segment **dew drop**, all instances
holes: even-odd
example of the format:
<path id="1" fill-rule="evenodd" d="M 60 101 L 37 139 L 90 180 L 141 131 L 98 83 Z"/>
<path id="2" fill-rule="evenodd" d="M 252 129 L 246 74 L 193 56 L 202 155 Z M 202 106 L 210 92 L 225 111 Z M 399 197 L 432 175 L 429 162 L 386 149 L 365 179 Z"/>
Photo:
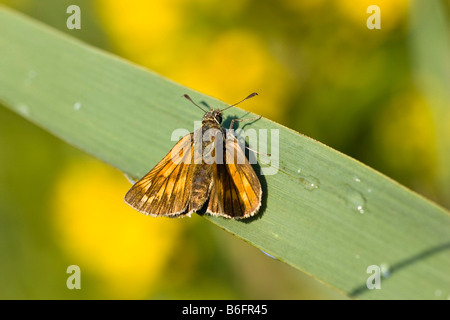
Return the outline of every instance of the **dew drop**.
<path id="1" fill-rule="evenodd" d="M 269 257 L 275 260 L 279 260 L 277 258 L 273 256 L 262 250 L 259 250 Z"/>
<path id="2" fill-rule="evenodd" d="M 389 265 L 386 263 L 381 263 L 380 266 L 381 276 L 384 278 L 389 278 L 391 274 L 391 271 Z"/>
<path id="3" fill-rule="evenodd" d="M 298 177 L 300 183 L 303 188 L 309 191 L 313 191 L 319 188 L 319 180 L 316 178 L 312 176 L 300 175 L 299 179 Z"/>
<path id="4" fill-rule="evenodd" d="M 136 180 L 137 179 L 132 178 L 132 177 L 125 173 L 124 174 L 124 175 L 128 181 L 132 184 L 135 184 Z"/>
<path id="5" fill-rule="evenodd" d="M 316 178 L 315 177 L 303 174 L 301 174 L 301 170 L 300 167 L 297 171 L 298 175 L 298 180 L 301 186 L 305 189 L 309 191 L 313 191 L 319 188 L 319 180 Z"/>
<path id="6" fill-rule="evenodd" d="M 23 116 L 28 116 L 30 112 L 28 106 L 24 104 L 18 104 L 16 107 L 17 111 Z"/>
<path id="7" fill-rule="evenodd" d="M 365 213 L 366 208 L 366 200 L 364 196 L 359 192 L 353 188 L 346 184 L 345 188 L 346 196 L 345 200 L 348 207 L 355 211 L 360 213 L 361 214 Z"/>
<path id="8" fill-rule="evenodd" d="M 32 70 L 31 69 L 28 73 L 27 77 L 25 78 L 24 83 L 26 86 L 30 86 L 32 84 L 33 80 L 37 75 L 36 71 Z"/>
<path id="9" fill-rule="evenodd" d="M 76 102 L 73 107 L 75 111 L 76 110 L 77 111 L 81 109 L 82 105 L 80 102 Z"/>

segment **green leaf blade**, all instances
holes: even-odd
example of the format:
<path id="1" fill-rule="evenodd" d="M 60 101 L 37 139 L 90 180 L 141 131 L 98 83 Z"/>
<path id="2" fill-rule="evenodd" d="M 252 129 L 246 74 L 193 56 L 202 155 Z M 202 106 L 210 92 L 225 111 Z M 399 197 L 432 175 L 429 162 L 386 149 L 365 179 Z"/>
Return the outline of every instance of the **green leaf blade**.
<path id="1" fill-rule="evenodd" d="M 436 290 L 440 290 L 445 296 L 450 294 L 450 278 L 448 274 L 450 263 L 450 217 L 447 211 L 370 168 L 320 143 L 266 119 L 262 119 L 249 126 L 254 129 L 276 130 L 279 134 L 279 170 L 277 174 L 261 176 L 264 194 L 262 210 L 256 217 L 242 221 L 205 216 L 209 221 L 322 282 L 350 296 L 372 299 L 434 299 Z M 193 130 L 193 120 L 200 120 L 201 114 L 198 109 L 191 107 L 181 96 L 187 92 L 195 101 L 204 101 L 214 107 L 224 107 L 224 103 L 175 83 L 145 69 L 72 39 L 30 19 L 0 7 L 0 29 L 7 31 L 0 34 L 0 99 L 6 106 L 66 141 L 133 176 L 142 176 L 168 152 L 174 143 L 170 138 L 174 128 Z M 366 270 L 371 265 L 387 267 L 381 280 L 382 290 L 369 290 L 365 284 L 370 275 Z M 227 111 L 228 116 L 241 116 L 246 113 L 236 107 Z"/>

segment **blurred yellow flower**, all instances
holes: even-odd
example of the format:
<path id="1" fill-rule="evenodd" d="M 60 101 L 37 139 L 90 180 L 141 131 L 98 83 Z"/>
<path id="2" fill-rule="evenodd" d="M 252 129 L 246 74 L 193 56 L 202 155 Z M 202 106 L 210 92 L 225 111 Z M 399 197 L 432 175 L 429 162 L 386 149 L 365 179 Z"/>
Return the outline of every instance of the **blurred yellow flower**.
<path id="1" fill-rule="evenodd" d="M 434 125 L 434 121 L 429 107 L 421 96 L 416 93 L 401 93 L 390 101 L 389 106 L 379 119 L 379 130 L 377 139 L 377 143 L 383 157 L 390 168 L 399 175 L 407 177 L 412 177 L 412 181 L 421 181 L 421 185 L 415 185 L 414 188 L 420 192 L 425 193 L 429 192 L 430 186 L 433 182 L 435 175 L 437 159 L 436 156 L 436 133 Z"/>
<path id="2" fill-rule="evenodd" d="M 185 1 L 181 0 L 151 1 L 145 1 L 99 0 L 97 3 L 99 15 L 105 26 L 111 34 L 110 40 L 112 41 L 120 53 L 135 61 L 148 66 L 143 62 L 166 60 L 164 47 L 176 40 L 172 37 L 178 30 L 183 20 L 184 15 L 180 4 Z"/>
<path id="3" fill-rule="evenodd" d="M 101 283 L 101 288 L 95 288 L 106 295 L 98 298 L 136 299 L 148 297 L 157 281 L 171 254 L 172 250 L 176 244 L 183 229 L 190 219 L 173 219 L 148 217 L 133 210 L 124 203 L 123 196 L 131 185 L 120 172 L 97 161 L 88 159 L 78 161 L 67 166 L 57 181 L 53 203 L 55 227 L 59 242 L 72 264 L 78 265 L 83 273 L 94 275 Z M 82 290 L 90 290 L 85 288 L 82 283 Z"/>
<path id="4" fill-rule="evenodd" d="M 306 12 L 315 8 L 322 7 L 325 3 L 326 5 L 327 0 L 304 1 L 294 0 L 282 0 L 283 5 L 287 7 L 289 9 L 296 10 L 299 12 Z"/>
<path id="5" fill-rule="evenodd" d="M 249 32 L 238 30 L 233 30 L 222 33 L 208 43 L 203 43 L 182 70 L 172 71 L 172 78 L 191 87 L 229 103 L 234 103 L 255 91 L 259 93 L 260 97 L 247 102 L 241 108 L 257 113 L 276 121 L 280 121 L 286 110 L 283 106 L 285 102 L 289 80 L 287 72 L 281 64 L 277 62 L 257 36 Z"/>
<path id="6" fill-rule="evenodd" d="M 409 6 L 410 2 L 409 0 L 380 0 L 376 1 L 370 0 L 336 0 L 335 5 L 339 8 L 341 12 L 351 20 L 358 24 L 363 28 L 366 28 L 366 21 L 372 13 L 367 13 L 367 8 L 372 5 L 377 5 L 380 9 L 381 29 L 390 29 L 396 26 L 401 19 L 404 18 Z"/>
<path id="7" fill-rule="evenodd" d="M 194 9 L 188 6 L 203 6 L 205 10 L 215 11 L 215 5 L 231 15 L 239 13 L 241 6 L 222 6 L 222 2 L 190 2 L 183 0 L 155 1 L 127 1 L 99 1 L 99 9 L 103 23 L 110 33 L 111 38 L 119 53 L 140 64 L 148 67 L 175 81 L 229 103 L 234 103 L 256 90 L 262 97 L 254 102 L 249 102 L 240 107 L 277 121 L 281 120 L 286 110 L 285 105 L 290 80 L 286 69 L 269 51 L 266 45 L 253 33 L 241 28 L 224 29 L 212 32 L 207 28 L 192 27 Z"/>

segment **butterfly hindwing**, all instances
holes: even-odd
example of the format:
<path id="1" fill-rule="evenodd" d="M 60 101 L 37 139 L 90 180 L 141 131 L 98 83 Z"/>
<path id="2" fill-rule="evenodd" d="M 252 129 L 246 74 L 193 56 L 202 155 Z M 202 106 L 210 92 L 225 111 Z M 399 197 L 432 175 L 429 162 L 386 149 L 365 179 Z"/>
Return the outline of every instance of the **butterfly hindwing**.
<path id="1" fill-rule="evenodd" d="M 246 218 L 255 214 L 260 207 L 262 190 L 258 177 L 251 166 L 237 140 L 232 134 L 228 133 L 225 140 L 224 160 L 222 164 L 218 163 L 213 171 L 213 182 L 207 212 L 213 215 L 220 215 L 229 218 Z"/>

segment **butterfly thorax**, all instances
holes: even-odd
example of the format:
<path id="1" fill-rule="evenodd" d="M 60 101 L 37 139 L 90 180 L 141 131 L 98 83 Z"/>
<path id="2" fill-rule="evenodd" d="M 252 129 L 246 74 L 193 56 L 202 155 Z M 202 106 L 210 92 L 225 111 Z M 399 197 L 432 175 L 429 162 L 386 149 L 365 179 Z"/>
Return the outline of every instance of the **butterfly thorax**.
<path id="1" fill-rule="evenodd" d="M 195 155 L 197 156 L 203 157 L 203 159 L 211 157 L 215 157 L 213 149 L 218 148 L 222 148 L 225 136 L 225 130 L 221 127 L 222 119 L 222 111 L 219 109 L 213 109 L 207 112 L 206 112 L 202 119 L 202 126 L 200 130 L 194 136 L 194 145 L 200 145 L 197 143 L 201 143 L 201 148 L 196 149 L 199 153 Z M 201 132 L 201 136 L 197 134 Z"/>

